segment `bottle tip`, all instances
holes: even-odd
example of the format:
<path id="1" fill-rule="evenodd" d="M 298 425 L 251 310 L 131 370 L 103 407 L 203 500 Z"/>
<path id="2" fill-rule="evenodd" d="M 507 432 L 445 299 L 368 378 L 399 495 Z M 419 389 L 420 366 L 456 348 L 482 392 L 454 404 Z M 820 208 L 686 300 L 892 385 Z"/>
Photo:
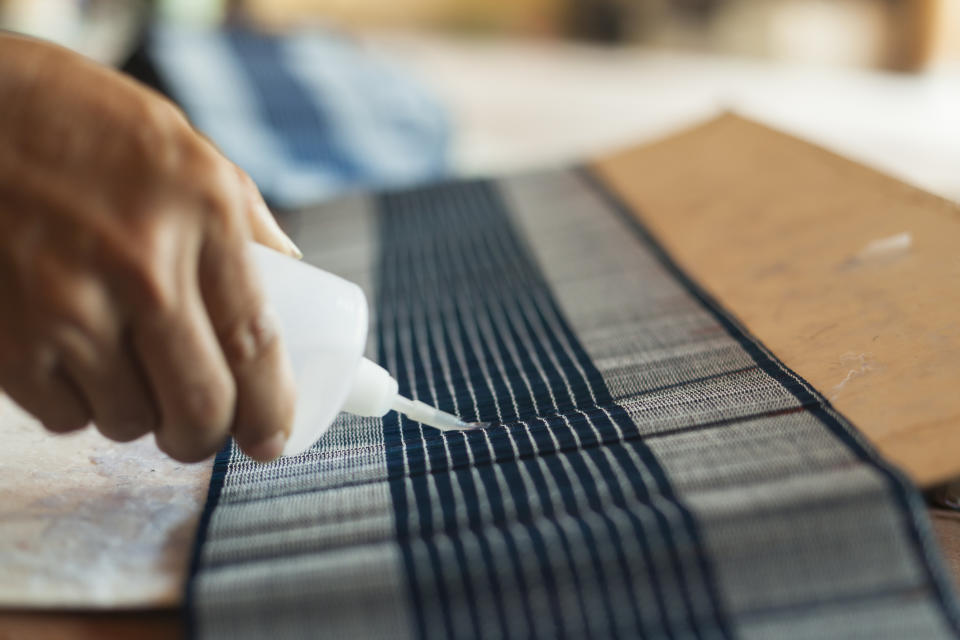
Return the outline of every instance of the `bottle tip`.
<path id="1" fill-rule="evenodd" d="M 434 408 L 432 416 L 425 416 L 426 420 L 421 419 L 421 422 L 442 430 L 458 430 L 473 429 L 475 425 L 465 422 L 453 415 Z"/>
<path id="2" fill-rule="evenodd" d="M 412 420 L 445 431 L 477 429 L 487 425 L 485 423 L 467 423 L 456 416 L 438 409 L 420 401 L 412 400 L 397 394 L 392 408 L 402 413 Z"/>

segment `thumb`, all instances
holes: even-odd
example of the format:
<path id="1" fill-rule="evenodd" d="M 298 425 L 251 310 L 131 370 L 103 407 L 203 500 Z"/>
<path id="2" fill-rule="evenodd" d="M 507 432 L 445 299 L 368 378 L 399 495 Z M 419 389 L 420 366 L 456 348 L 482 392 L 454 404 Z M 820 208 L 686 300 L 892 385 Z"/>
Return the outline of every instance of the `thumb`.
<path id="1" fill-rule="evenodd" d="M 254 182 L 244 171 L 237 167 L 238 173 L 246 199 L 246 215 L 253 241 L 292 257 L 300 259 L 304 256 L 300 250 L 279 226 L 266 204 Z"/>

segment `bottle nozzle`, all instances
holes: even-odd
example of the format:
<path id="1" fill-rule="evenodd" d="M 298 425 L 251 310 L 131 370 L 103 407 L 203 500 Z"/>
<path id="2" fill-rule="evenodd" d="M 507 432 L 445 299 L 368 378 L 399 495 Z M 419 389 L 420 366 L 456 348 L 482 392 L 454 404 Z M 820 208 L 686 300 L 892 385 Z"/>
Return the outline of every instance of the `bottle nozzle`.
<path id="1" fill-rule="evenodd" d="M 397 394 L 391 408 L 405 415 L 410 419 L 441 430 L 462 430 L 476 428 L 481 425 L 467 423 L 452 415 L 420 401 L 416 401 Z"/>
<path id="2" fill-rule="evenodd" d="M 397 381 L 383 368 L 363 357 L 358 365 L 350 392 L 341 410 L 362 416 L 382 416 L 392 409 L 406 415 L 411 419 L 442 430 L 459 430 L 475 428 L 479 425 L 464 422 L 455 416 L 435 408 L 423 402 L 409 399 L 399 394 Z"/>

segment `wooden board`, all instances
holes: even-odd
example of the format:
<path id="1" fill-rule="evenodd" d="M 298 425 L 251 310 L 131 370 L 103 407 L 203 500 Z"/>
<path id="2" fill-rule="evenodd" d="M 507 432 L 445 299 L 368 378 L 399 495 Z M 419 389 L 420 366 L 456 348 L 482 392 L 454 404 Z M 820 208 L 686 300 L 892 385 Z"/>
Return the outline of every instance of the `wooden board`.
<path id="1" fill-rule="evenodd" d="M 688 273 L 711 293 L 786 364 L 814 385 L 873 442 L 883 455 L 903 468 L 919 485 L 928 487 L 960 474 L 960 207 L 811 145 L 732 115 L 726 115 L 663 141 L 611 155 L 592 164 L 603 180 L 628 203 Z"/>

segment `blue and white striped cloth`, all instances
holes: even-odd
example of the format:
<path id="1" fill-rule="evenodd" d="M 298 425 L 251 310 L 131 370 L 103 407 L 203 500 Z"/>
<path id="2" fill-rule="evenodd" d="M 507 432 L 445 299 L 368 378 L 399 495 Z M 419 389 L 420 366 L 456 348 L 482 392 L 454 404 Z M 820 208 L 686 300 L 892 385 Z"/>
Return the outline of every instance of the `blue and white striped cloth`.
<path id="1" fill-rule="evenodd" d="M 308 260 L 362 284 L 372 301 L 371 355 L 396 375 L 403 393 L 490 426 L 467 432 L 439 432 L 392 413 L 378 420 L 343 415 L 311 451 L 260 466 L 230 446 L 217 457 L 186 599 L 193 633 L 204 638 L 582 638 L 931 639 L 960 637 L 960 611 L 937 551 L 922 499 L 813 388 L 777 360 L 680 271 L 665 252 L 600 183 L 577 171 L 558 171 L 489 181 L 457 182 L 377 196 L 356 196 L 284 219 Z"/>
<path id="2" fill-rule="evenodd" d="M 436 99 L 407 73 L 365 51 L 344 36 L 314 31 L 277 36 L 238 30 L 192 30 L 158 26 L 148 37 L 148 52 L 162 83 L 195 124 L 230 158 L 249 173 L 271 204 L 283 208 L 313 204 L 336 194 L 362 187 L 407 185 L 436 178 L 446 171 L 448 128 L 446 114 Z"/>

